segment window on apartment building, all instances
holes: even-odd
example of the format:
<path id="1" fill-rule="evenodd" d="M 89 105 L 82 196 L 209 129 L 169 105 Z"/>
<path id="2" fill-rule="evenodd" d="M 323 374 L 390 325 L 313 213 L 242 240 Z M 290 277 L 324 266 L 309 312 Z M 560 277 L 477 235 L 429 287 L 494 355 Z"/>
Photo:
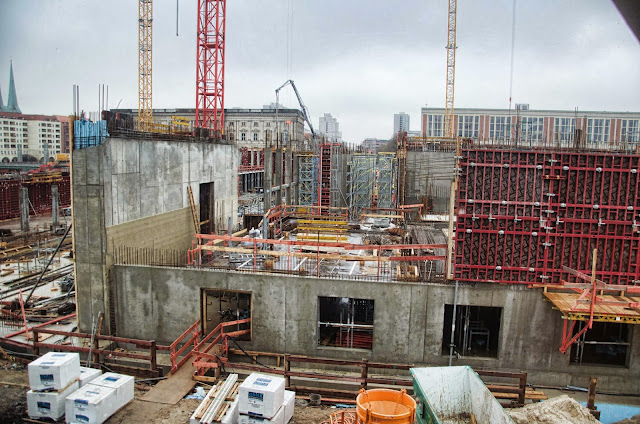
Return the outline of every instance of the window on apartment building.
<path id="1" fill-rule="evenodd" d="M 490 125 L 489 138 L 492 140 L 502 142 L 509 141 L 510 139 L 511 118 L 503 116 L 490 116 Z"/>
<path id="2" fill-rule="evenodd" d="M 634 142 L 636 143 L 640 141 L 640 120 L 621 120 L 621 141 L 626 142 Z"/>
<path id="3" fill-rule="evenodd" d="M 571 350 L 571 362 L 575 364 L 586 364 L 627 366 L 628 362 L 629 345 L 630 325 L 626 324 L 610 322 L 594 322 L 592 328 L 586 331 L 577 342 L 572 345 Z M 578 332 L 587 324 L 586 322 L 578 321 L 574 332 Z"/>
<path id="4" fill-rule="evenodd" d="M 241 139 L 242 141 L 246 141 L 246 133 L 242 132 L 244 133 L 241 133 Z"/>
<path id="5" fill-rule="evenodd" d="M 258 134 L 256 131 L 253 135 L 253 141 L 258 141 Z"/>
<path id="6" fill-rule="evenodd" d="M 609 142 L 609 137 L 610 119 L 588 119 L 587 124 L 587 142 L 596 144 L 600 143 Z"/>
<path id="7" fill-rule="evenodd" d="M 242 121 L 241 126 L 244 126 L 242 127 L 246 126 L 246 121 Z"/>
<path id="8" fill-rule="evenodd" d="M 267 128 L 268 127 L 272 126 L 270 124 L 272 123 L 268 122 L 266 124 Z"/>
<path id="9" fill-rule="evenodd" d="M 373 337 L 374 309 L 374 300 L 336 297 L 318 297 L 318 345 L 323 346 L 343 348 L 349 348 L 372 349 Z"/>
<path id="10" fill-rule="evenodd" d="M 458 136 L 466 138 L 477 138 L 479 134 L 479 116 L 458 116 Z"/>
<path id="11" fill-rule="evenodd" d="M 272 131 L 270 130 L 265 130 L 265 140 L 268 142 L 272 141 L 271 140 L 272 135 Z"/>
<path id="12" fill-rule="evenodd" d="M 215 289 L 202 289 L 202 306 L 201 317 L 204 334 L 208 334 L 215 329 L 219 325 L 223 323 L 246 320 L 252 317 L 252 293 L 243 291 L 235 291 Z M 251 322 L 239 323 L 225 327 L 225 333 L 240 331 L 246 331 L 246 333 L 233 337 L 239 340 L 247 341 L 251 340 Z"/>
<path id="13" fill-rule="evenodd" d="M 258 122 L 254 122 L 253 125 L 254 127 L 258 127 L 259 123 L 258 125 Z"/>
<path id="14" fill-rule="evenodd" d="M 443 127 L 444 115 L 427 115 L 427 137 L 443 137 Z"/>
<path id="15" fill-rule="evenodd" d="M 574 118 L 555 118 L 554 132 L 554 136 L 555 142 L 560 144 L 563 147 L 568 147 L 572 144 L 575 131 L 576 119 Z"/>
<path id="16" fill-rule="evenodd" d="M 468 305 L 457 305 L 455 315 L 455 328 L 453 339 L 454 351 L 463 356 L 490 357 L 497 358 L 501 323 L 502 308 L 498 307 L 473 306 Z M 451 333 L 453 321 L 453 305 L 446 304 L 444 310 L 444 319 L 442 351 L 444 355 L 449 355 L 451 340 Z"/>
<path id="17" fill-rule="evenodd" d="M 544 119 L 541 117 L 531 117 L 527 116 L 522 118 L 520 124 L 520 136 L 519 141 L 523 144 L 531 146 L 542 143 L 543 141 L 543 125 Z"/>

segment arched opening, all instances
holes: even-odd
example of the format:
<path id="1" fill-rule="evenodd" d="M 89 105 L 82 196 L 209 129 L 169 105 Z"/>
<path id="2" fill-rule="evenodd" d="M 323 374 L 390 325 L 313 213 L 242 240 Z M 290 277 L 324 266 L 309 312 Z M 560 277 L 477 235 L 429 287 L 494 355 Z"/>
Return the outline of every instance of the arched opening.
<path id="1" fill-rule="evenodd" d="M 4 157 L 2 160 L 2 163 L 10 163 L 10 159 L 8 157 Z"/>

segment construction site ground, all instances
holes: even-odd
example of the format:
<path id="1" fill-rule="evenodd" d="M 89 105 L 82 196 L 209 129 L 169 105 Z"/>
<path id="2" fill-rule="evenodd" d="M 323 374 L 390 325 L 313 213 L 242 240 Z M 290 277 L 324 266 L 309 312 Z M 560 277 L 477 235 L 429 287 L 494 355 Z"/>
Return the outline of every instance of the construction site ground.
<path id="1" fill-rule="evenodd" d="M 145 384 L 136 383 L 135 399 L 111 417 L 106 423 L 110 424 L 143 422 L 150 423 L 182 424 L 186 422 L 200 403 L 198 399 L 181 399 L 175 405 L 149 402 L 139 399 L 153 386 Z M 0 389 L 2 393 L 0 397 L 0 423 L 22 423 L 26 413 L 26 393 L 29 389 L 28 384 L 28 375 L 26 366 L 12 361 L 0 360 Z M 295 412 L 291 424 L 317 424 L 328 419 L 329 415 L 338 410 L 327 405 L 316 407 L 308 406 L 304 400 L 298 399 L 296 403 Z M 640 397 L 626 396 L 598 395 L 596 402 L 631 405 L 640 405 Z M 565 393 L 579 402 L 584 402 L 587 394 L 582 392 L 564 391 L 545 388 L 545 393 L 551 398 Z M 640 415 L 632 419 L 620 422 L 626 424 L 640 424 Z"/>

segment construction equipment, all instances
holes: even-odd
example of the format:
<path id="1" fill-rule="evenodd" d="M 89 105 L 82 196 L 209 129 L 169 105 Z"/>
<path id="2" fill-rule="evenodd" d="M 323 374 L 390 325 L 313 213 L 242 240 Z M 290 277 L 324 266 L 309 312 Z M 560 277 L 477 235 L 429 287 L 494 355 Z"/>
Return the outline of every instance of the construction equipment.
<path id="1" fill-rule="evenodd" d="M 139 90 L 139 97 L 138 120 L 140 131 L 150 131 L 150 127 L 153 120 L 152 115 L 152 40 L 153 0 L 139 0 L 139 59 L 138 63 L 139 72 L 138 76 Z"/>
<path id="2" fill-rule="evenodd" d="M 447 51 L 446 95 L 444 125 L 444 134 L 445 138 L 453 138 L 455 134 L 454 121 L 454 93 L 455 71 L 456 32 L 457 8 L 457 0 L 449 0 L 448 21 L 448 38 L 446 47 Z"/>
<path id="3" fill-rule="evenodd" d="M 209 137 L 209 131 L 213 131 L 214 138 L 219 139 L 223 135 L 224 127 L 224 73 L 226 0 L 198 0 L 197 52 L 196 89 L 196 115 L 195 119 L 196 135 L 201 134 Z M 205 129 L 204 133 L 198 130 Z"/>
<path id="4" fill-rule="evenodd" d="M 293 80 L 288 80 L 278 88 L 275 90 L 276 94 L 276 130 L 278 135 L 276 137 L 278 137 L 279 133 L 278 113 L 279 109 L 279 91 L 290 84 L 294 91 L 302 111 L 304 118 L 310 129 L 312 136 L 312 140 L 315 148 L 316 135 L 309 114 L 308 110 L 303 101 L 299 93 Z M 277 138 L 276 141 L 279 139 Z"/>

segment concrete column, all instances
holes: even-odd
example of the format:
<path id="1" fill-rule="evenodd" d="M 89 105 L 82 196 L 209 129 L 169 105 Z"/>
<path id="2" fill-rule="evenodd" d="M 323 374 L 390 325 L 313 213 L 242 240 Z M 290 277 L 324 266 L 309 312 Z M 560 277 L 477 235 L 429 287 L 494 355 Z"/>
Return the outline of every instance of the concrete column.
<path id="1" fill-rule="evenodd" d="M 285 175 L 285 184 L 287 184 L 285 202 L 289 205 L 293 204 L 292 200 L 293 180 L 293 174 L 292 153 L 292 149 L 288 148 L 285 153 L 285 160 L 286 164 Z"/>
<path id="2" fill-rule="evenodd" d="M 271 207 L 271 193 L 272 171 L 272 153 L 270 148 L 266 148 L 264 155 L 264 164 L 263 187 L 263 192 L 264 208 L 265 214 Z"/>
<path id="3" fill-rule="evenodd" d="M 55 184 L 51 186 L 52 211 L 52 226 L 57 227 L 59 223 L 59 191 L 58 186 L 59 185 Z"/>
<path id="4" fill-rule="evenodd" d="M 29 232 L 29 195 L 27 187 L 20 187 L 19 201 L 20 213 L 21 231 L 25 232 Z"/>
<path id="5" fill-rule="evenodd" d="M 275 185 L 279 187 L 278 191 L 275 193 L 276 199 L 276 205 L 280 205 L 282 203 L 283 183 L 282 185 L 283 175 L 283 151 L 282 146 L 276 150 L 274 167 L 275 169 L 276 181 Z"/>

